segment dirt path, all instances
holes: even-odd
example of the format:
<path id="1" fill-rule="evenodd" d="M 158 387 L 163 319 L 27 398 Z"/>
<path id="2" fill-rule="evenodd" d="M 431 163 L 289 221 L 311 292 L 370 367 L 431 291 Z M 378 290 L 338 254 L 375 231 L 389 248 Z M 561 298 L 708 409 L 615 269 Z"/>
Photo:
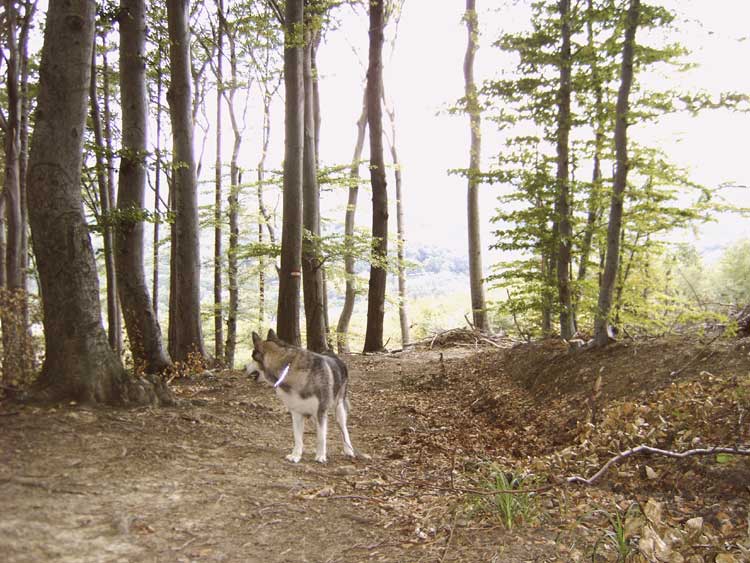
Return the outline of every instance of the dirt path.
<path id="1" fill-rule="evenodd" d="M 0 560 L 11 562 L 177 561 L 340 562 L 379 561 L 397 562 L 494 561 L 498 562 L 616 560 L 605 539 L 609 520 L 607 511 L 655 496 L 665 503 L 665 511 L 680 526 L 693 515 L 726 515 L 735 526 L 722 536 L 726 546 L 740 536 L 748 465 L 726 464 L 727 471 L 740 471 L 736 485 L 695 462 L 686 462 L 677 471 L 651 463 L 665 478 L 664 484 L 646 483 L 633 472 L 636 464 L 613 475 L 613 483 L 599 488 L 546 492 L 535 498 L 535 513 L 526 525 L 508 531 L 496 519 L 477 512 L 478 497 L 466 492 L 482 485 L 478 479 L 489 462 L 507 468 L 522 466 L 548 474 L 574 467 L 586 469 L 600 463 L 590 448 L 585 458 L 576 458 L 574 441 L 582 439 L 571 425 L 585 402 L 574 396 L 539 401 L 538 391 L 529 390 L 505 373 L 503 352 L 493 351 L 477 356 L 467 347 L 387 356 L 349 356 L 352 385 L 350 429 L 355 446 L 373 456 L 371 461 L 345 459 L 335 424 L 329 427 L 329 463 L 322 465 L 313 462 L 314 430 L 308 422 L 303 460 L 297 466 L 283 460 L 292 445 L 290 418 L 271 391 L 236 372 L 192 379 L 174 386 L 183 406 L 163 409 L 94 410 L 73 405 L 54 408 L 0 404 Z M 710 500 L 697 497 L 707 482 L 720 487 Z M 703 386 L 720 413 L 716 391 Z M 612 415 L 624 421 L 635 406 Z M 683 474 L 694 476 L 694 490 L 681 479 Z M 587 370 L 597 373 L 594 356 L 587 359 Z M 539 365 L 554 365 L 542 351 Z M 593 558 L 594 546 L 603 543 L 599 556 Z M 564 372 L 580 378 L 560 360 Z M 710 421 L 712 427 L 722 426 L 714 414 Z M 736 418 L 728 403 L 727 420 Z M 515 360 L 531 361 L 529 352 Z"/>

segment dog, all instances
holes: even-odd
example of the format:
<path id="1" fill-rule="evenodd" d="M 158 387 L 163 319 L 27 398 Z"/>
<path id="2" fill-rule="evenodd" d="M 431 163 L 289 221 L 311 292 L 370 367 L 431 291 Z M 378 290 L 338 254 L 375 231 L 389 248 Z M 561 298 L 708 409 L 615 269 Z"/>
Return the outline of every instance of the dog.
<path id="1" fill-rule="evenodd" d="M 322 463 L 327 462 L 327 429 L 328 411 L 333 409 L 342 437 L 345 455 L 349 457 L 367 457 L 356 450 L 352 445 L 347 427 L 348 405 L 347 393 L 348 381 L 348 370 L 346 364 L 335 354 L 318 354 L 289 344 L 279 339 L 273 330 L 269 330 L 265 342 L 256 332 L 252 333 L 253 348 L 252 361 L 246 368 L 247 374 L 272 386 L 291 414 L 294 439 L 293 451 L 285 458 L 292 463 L 298 463 L 302 457 L 304 424 L 306 417 L 312 417 L 316 424 L 317 436 L 315 461 Z"/>

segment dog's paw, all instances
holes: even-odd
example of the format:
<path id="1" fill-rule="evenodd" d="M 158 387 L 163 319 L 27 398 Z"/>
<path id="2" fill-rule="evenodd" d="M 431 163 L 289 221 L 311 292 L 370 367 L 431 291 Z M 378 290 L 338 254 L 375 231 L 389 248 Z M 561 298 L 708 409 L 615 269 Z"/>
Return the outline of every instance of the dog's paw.
<path id="1" fill-rule="evenodd" d="M 327 463 L 327 459 L 325 455 L 316 455 L 315 460 L 316 462 L 321 463 Z"/>
<path id="2" fill-rule="evenodd" d="M 285 455 L 286 460 L 292 463 L 298 463 L 301 459 L 301 455 L 290 454 L 286 456 Z"/>

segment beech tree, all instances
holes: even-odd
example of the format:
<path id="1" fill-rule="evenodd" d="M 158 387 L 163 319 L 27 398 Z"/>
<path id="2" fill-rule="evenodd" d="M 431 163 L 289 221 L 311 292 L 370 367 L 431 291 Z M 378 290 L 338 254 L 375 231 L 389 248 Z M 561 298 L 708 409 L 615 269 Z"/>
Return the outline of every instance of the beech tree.
<path id="1" fill-rule="evenodd" d="M 52 2 L 48 9 L 43 43 L 37 108 L 28 169 L 29 213 L 42 296 L 45 339 L 45 357 L 39 381 L 39 396 L 49 399 L 70 399 L 86 402 L 114 403 L 168 401 L 172 396 L 159 380 L 130 379 L 109 344 L 102 323 L 99 301 L 99 286 L 92 246 L 83 212 L 80 183 L 84 132 L 91 66 L 95 12 L 95 2 L 91 0 L 72 0 L 66 3 Z"/>
<path id="2" fill-rule="evenodd" d="M 621 79 L 616 108 L 615 134 L 616 169 L 610 209 L 607 236 L 606 258 L 599 295 L 595 321 L 595 343 L 600 346 L 608 344 L 611 335 L 609 321 L 616 278 L 620 262 L 620 240 L 622 225 L 624 192 L 626 188 L 629 165 L 628 154 L 627 131 L 629 115 L 629 98 L 633 80 L 633 69 L 636 31 L 639 23 L 640 7 L 640 0 L 630 0 L 623 44 Z"/>
<path id="3" fill-rule="evenodd" d="M 122 123 L 122 147 L 119 176 L 117 208 L 118 212 L 115 231 L 115 256 L 117 276 L 117 285 L 134 365 L 148 373 L 158 373 L 169 367 L 171 363 L 163 348 L 161 331 L 148 290 L 144 269 L 144 216 L 146 173 L 148 112 L 145 64 L 145 47 L 146 25 L 145 2 L 141 0 L 121 0 L 119 19 L 120 25 L 120 80 Z"/>
<path id="4" fill-rule="evenodd" d="M 364 352 L 374 352 L 383 350 L 383 336 L 387 271 L 385 266 L 388 250 L 388 202 L 383 143 L 383 127 L 381 93 L 383 89 L 382 68 L 382 51 L 384 36 L 384 1 L 374 1 L 369 3 L 369 60 L 366 91 L 370 148 L 370 176 L 373 194 L 372 199 L 373 210 L 372 225 L 372 252 L 368 294 L 367 324 L 364 347 Z"/>
<path id="5" fill-rule="evenodd" d="M 279 273 L 279 289 L 277 319 L 277 335 L 285 341 L 298 346 L 301 342 L 299 321 L 302 235 L 302 198 L 304 131 L 304 90 L 303 79 L 304 39 L 303 32 L 304 0 L 287 0 L 284 15 L 284 68 L 285 98 L 285 142 L 281 252 L 281 263 Z"/>
<path id="6" fill-rule="evenodd" d="M 174 219 L 172 226 L 172 251 L 169 320 L 169 353 L 173 360 L 183 362 L 193 354 L 206 359 L 200 316 L 200 264 L 196 166 L 193 149 L 192 79 L 190 57 L 190 34 L 188 24 L 188 0 L 167 0 L 167 16 L 169 33 L 170 73 L 171 79 L 167 95 L 169 104 L 172 129 L 173 153 L 172 187 Z"/>
<path id="7" fill-rule="evenodd" d="M 478 196 L 480 184 L 481 160 L 481 114 L 476 84 L 474 78 L 474 67 L 475 53 L 478 47 L 478 18 L 476 8 L 476 0 L 466 0 L 466 9 L 464 17 L 467 28 L 468 39 L 463 68 L 465 87 L 465 108 L 469 116 L 470 134 L 470 147 L 469 168 L 467 172 L 467 201 L 468 245 L 471 303 L 473 323 L 477 330 L 486 331 L 490 329 L 487 317 L 483 273 L 482 250 Z"/>

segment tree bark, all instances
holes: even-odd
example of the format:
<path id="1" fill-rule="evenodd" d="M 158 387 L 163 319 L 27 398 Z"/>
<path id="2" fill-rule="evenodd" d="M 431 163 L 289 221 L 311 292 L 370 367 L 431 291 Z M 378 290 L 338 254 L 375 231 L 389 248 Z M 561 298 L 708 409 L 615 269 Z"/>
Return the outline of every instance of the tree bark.
<path id="1" fill-rule="evenodd" d="M 389 108 L 386 102 L 385 93 L 382 97 L 385 110 L 389 118 L 390 128 L 389 146 L 394 169 L 396 204 L 397 236 L 398 305 L 402 347 L 410 343 L 405 270 L 405 246 L 406 242 L 405 235 L 404 207 L 402 193 L 402 174 L 397 150 L 396 137 L 396 115 L 393 106 Z"/>
<path id="2" fill-rule="evenodd" d="M 152 255 L 153 259 L 152 280 L 152 306 L 155 318 L 159 319 L 160 265 L 160 232 L 161 218 L 160 214 L 161 194 L 162 162 L 161 140 L 162 124 L 162 100 L 163 80 L 162 75 L 163 45 L 160 38 L 157 49 L 157 64 L 156 119 L 156 142 L 155 153 L 156 159 L 154 173 L 154 209 L 153 242 Z"/>
<path id="3" fill-rule="evenodd" d="M 130 380 L 108 342 L 102 325 L 96 264 L 81 201 L 80 179 L 86 110 L 90 76 L 96 2 L 92 0 L 71 0 L 67 2 L 51 2 L 47 13 L 41 63 L 38 101 L 28 169 L 29 212 L 41 288 L 44 315 L 45 357 L 39 382 L 41 398 L 111 403 L 171 401 L 171 394 L 159 381 Z"/>
<path id="4" fill-rule="evenodd" d="M 17 9 L 14 0 L 5 0 L 5 16 L 7 59 L 6 89 L 8 106 L 5 127 L 5 165 L 4 192 L 7 234 L 5 260 L 6 284 L 2 302 L 3 377 L 7 382 L 23 380 L 29 362 L 24 358 L 27 354 L 26 345 L 27 332 L 24 323 L 24 314 L 26 295 L 23 272 L 24 268 L 22 242 L 22 233 L 25 228 L 21 211 L 20 145 L 21 96 L 19 84 L 20 70 L 20 56 L 17 35 Z"/>
<path id="5" fill-rule="evenodd" d="M 115 256 L 118 292 L 133 360 L 137 372 L 160 373 L 172 365 L 163 348 L 161 330 L 153 308 L 144 272 L 144 225 L 143 216 L 145 201 L 147 137 L 148 114 L 145 63 L 145 49 L 146 29 L 144 0 L 120 0 L 120 84 L 122 104 L 122 154 L 120 164 L 117 207 L 118 215 L 115 232 Z"/>
<path id="6" fill-rule="evenodd" d="M 465 84 L 466 110 L 469 116 L 471 145 L 470 150 L 467 194 L 468 240 L 470 287 L 473 323 L 475 328 L 481 331 L 489 331 L 484 288 L 480 220 L 478 197 L 480 182 L 481 154 L 481 113 L 477 96 L 477 89 L 474 78 L 474 64 L 475 54 L 478 47 L 478 19 L 476 9 L 476 0 L 466 0 L 466 11 L 465 16 L 468 38 L 463 68 Z"/>
<path id="7" fill-rule="evenodd" d="M 97 91 L 95 39 L 92 52 L 90 88 L 89 95 L 92 127 L 96 146 L 95 156 L 96 162 L 96 172 L 101 210 L 102 224 L 102 234 L 107 292 L 107 307 L 108 337 L 110 345 L 117 355 L 121 355 L 122 347 L 120 310 L 115 269 L 114 247 L 112 229 L 112 206 L 108 184 L 106 151 Z"/>
<path id="8" fill-rule="evenodd" d="M 368 292 L 368 300 L 367 323 L 364 348 L 364 352 L 374 352 L 384 350 L 383 337 L 387 272 L 385 265 L 388 249 L 388 204 L 387 187 L 383 149 L 383 132 L 381 94 L 383 89 L 382 70 L 382 49 L 384 38 L 384 1 L 376 1 L 369 4 L 369 61 L 367 79 L 367 97 L 370 150 L 370 174 L 372 189 L 372 206 L 373 204 L 371 265 Z"/>
<path id="9" fill-rule="evenodd" d="M 337 349 L 339 353 L 346 353 L 350 351 L 348 340 L 348 331 L 357 292 L 357 279 L 355 271 L 355 257 L 352 251 L 356 211 L 360 177 L 359 173 L 367 126 L 367 93 L 363 96 L 362 111 L 357 123 L 357 136 L 349 176 L 348 200 L 345 215 L 345 223 L 344 242 L 345 248 L 344 259 L 346 283 L 344 304 L 337 325 Z"/>
<path id="10" fill-rule="evenodd" d="M 560 336 L 565 339 L 570 339 L 576 332 L 574 320 L 570 274 L 572 237 L 571 216 L 569 158 L 569 137 L 571 125 L 571 55 L 570 0 L 559 0 L 558 6 L 561 22 L 561 30 L 562 42 L 560 56 L 560 86 L 558 96 L 557 168 L 557 195 L 555 207 L 558 231 L 557 264 L 557 281 L 560 311 Z"/>
<path id="11" fill-rule="evenodd" d="M 239 165 L 239 158 L 244 127 L 240 127 L 235 108 L 235 96 L 239 82 L 236 48 L 236 35 L 227 32 L 230 52 L 231 86 L 224 90 L 224 97 L 227 104 L 233 135 L 233 145 L 230 163 L 230 190 L 228 198 L 229 237 L 228 260 L 228 285 L 229 301 L 227 313 L 227 334 L 225 350 L 225 363 L 231 369 L 234 364 L 237 336 L 237 320 L 239 301 L 238 265 L 239 229 L 239 199 L 241 179 L 241 173 Z M 226 24 L 222 15 L 222 26 Z"/>
<path id="12" fill-rule="evenodd" d="M 314 42 L 312 24 L 306 26 L 303 69 L 304 75 L 304 126 L 303 185 L 303 230 L 302 257 L 303 289 L 306 326 L 306 338 L 307 348 L 316 352 L 328 350 L 327 335 L 325 321 L 325 300 L 323 282 L 322 260 L 319 252 L 320 232 L 320 193 L 317 175 L 318 171 L 316 141 L 316 123 L 315 102 L 313 92 L 313 46 Z"/>
<path id="13" fill-rule="evenodd" d="M 169 353 L 174 361 L 184 362 L 192 355 L 207 359 L 200 320 L 200 262 L 196 167 L 193 148 L 193 133 L 190 49 L 187 0 L 167 0 L 167 7 L 170 44 L 170 59 L 171 81 L 167 95 L 171 115 L 174 165 L 173 174 L 173 207 L 175 215 L 173 226 L 173 262 L 171 268 L 169 331 Z"/>
<path id="14" fill-rule="evenodd" d="M 223 89 L 224 27 L 223 0 L 217 0 L 217 9 L 219 13 L 219 20 L 217 26 L 217 58 L 215 70 L 217 84 L 216 101 L 216 119 L 215 142 L 216 146 L 215 171 L 214 230 L 214 285 L 213 289 L 214 299 L 214 354 L 217 361 L 225 358 L 223 327 L 223 313 L 224 309 L 222 295 L 223 290 L 222 275 L 222 239 L 223 233 L 222 222 L 223 218 L 222 207 L 222 169 L 223 165 L 221 149 L 222 139 L 222 121 Z"/>
<path id="15" fill-rule="evenodd" d="M 628 159 L 627 134 L 629 105 L 629 98 L 633 80 L 633 67 L 635 38 L 640 12 L 640 0 L 630 0 L 627 16 L 627 23 L 625 31 L 621 72 L 621 79 L 616 106 L 615 138 L 616 168 L 610 210 L 605 263 L 599 292 L 598 305 L 595 318 L 595 331 L 594 338 L 597 346 L 606 346 L 610 340 L 610 316 L 620 257 L 620 236 L 622 228 L 623 205 L 624 195 L 626 189 L 629 164 Z"/>
<path id="16" fill-rule="evenodd" d="M 302 199 L 304 132 L 303 39 L 302 31 L 303 27 L 304 0 L 287 0 L 285 7 L 284 79 L 286 92 L 285 107 L 285 147 L 283 193 L 283 208 L 281 254 L 281 265 L 279 275 L 279 292 L 277 316 L 277 335 L 283 340 L 294 345 L 300 345 L 301 341 L 299 324 L 302 233 Z"/>

